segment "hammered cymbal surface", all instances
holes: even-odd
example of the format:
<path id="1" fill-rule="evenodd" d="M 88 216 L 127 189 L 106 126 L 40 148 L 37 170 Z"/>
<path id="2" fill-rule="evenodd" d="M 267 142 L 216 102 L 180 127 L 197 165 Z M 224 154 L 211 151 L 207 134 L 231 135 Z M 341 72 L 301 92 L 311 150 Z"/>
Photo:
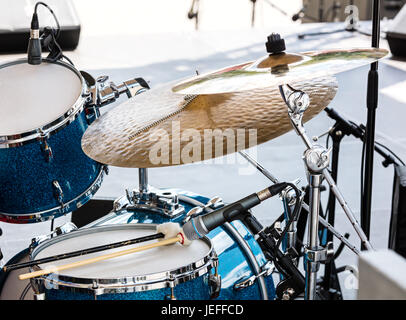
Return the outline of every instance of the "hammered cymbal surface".
<path id="1" fill-rule="evenodd" d="M 172 92 L 173 82 L 150 90 L 134 97 L 104 114 L 93 122 L 86 131 L 82 139 L 82 149 L 92 159 L 105 164 L 122 167 L 143 168 L 158 167 L 190 163 L 209 159 L 241 150 L 270 140 L 291 130 L 292 126 L 287 113 L 287 107 L 282 99 L 278 88 L 268 88 L 249 91 L 211 95 L 183 96 Z M 325 77 L 295 84 L 295 88 L 305 91 L 310 96 L 310 105 L 304 115 L 304 121 L 307 121 L 323 110 L 335 96 L 337 89 L 337 80 L 332 77 Z M 218 129 L 225 135 L 220 137 L 223 145 L 216 144 L 214 139 L 204 138 L 207 131 Z M 244 132 L 242 141 L 231 150 L 227 137 L 234 134 L 237 142 L 238 129 Z M 256 130 L 257 138 L 254 142 L 250 141 L 248 130 Z M 159 155 L 161 160 L 157 162 L 155 155 Z"/>
<path id="2" fill-rule="evenodd" d="M 353 49 L 333 50 L 327 50 L 306 52 L 298 54 L 286 53 L 275 54 L 266 56 L 256 61 L 232 66 L 215 71 L 190 78 L 175 85 L 172 89 L 175 92 L 181 94 L 211 94 L 235 92 L 288 84 L 293 84 L 299 81 L 303 81 L 321 77 L 328 76 L 347 71 L 376 61 L 387 55 L 388 51 L 384 49 L 360 48 Z"/>

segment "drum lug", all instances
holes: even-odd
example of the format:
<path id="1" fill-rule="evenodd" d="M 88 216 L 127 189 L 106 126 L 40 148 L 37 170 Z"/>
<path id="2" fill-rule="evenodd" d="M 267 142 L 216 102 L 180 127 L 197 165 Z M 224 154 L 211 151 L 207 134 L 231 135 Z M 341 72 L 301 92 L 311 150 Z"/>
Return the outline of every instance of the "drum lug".
<path id="1" fill-rule="evenodd" d="M 92 286 L 93 291 L 95 296 L 102 295 L 104 292 L 104 288 L 100 288 L 98 282 L 95 280 L 94 279 Z"/>
<path id="2" fill-rule="evenodd" d="M 165 300 L 177 300 L 175 296 L 174 289 L 176 286 L 175 280 L 176 282 L 176 280 L 174 276 L 172 275 L 170 275 L 167 284 L 168 282 L 168 287 L 170 288 L 171 292 L 170 294 L 165 296 Z"/>
<path id="3" fill-rule="evenodd" d="M 40 129 L 39 128 L 40 138 L 39 136 L 41 150 L 44 156 L 46 162 L 50 162 L 52 160 L 53 156 L 52 148 L 49 145 L 47 140 L 48 138 L 48 134 L 42 130 Z"/>
<path id="4" fill-rule="evenodd" d="M 221 277 L 218 273 L 218 258 L 216 254 L 213 258 L 213 265 L 215 269 L 215 273 L 214 274 L 210 274 L 208 281 L 210 297 L 211 299 L 215 299 L 219 297 L 221 289 Z"/>
<path id="5" fill-rule="evenodd" d="M 47 240 L 51 239 L 57 236 L 69 233 L 78 229 L 76 225 L 75 224 L 71 222 L 67 222 L 61 226 L 56 228 L 53 232 L 47 235 L 44 235 L 36 237 L 31 240 L 30 250 L 34 249 L 36 247 L 40 244 Z"/>
<path id="6" fill-rule="evenodd" d="M 54 195 L 57 201 L 60 203 L 62 209 L 64 206 L 64 201 L 63 203 L 64 194 L 62 189 L 58 181 L 56 180 L 55 179 L 52 183 L 54 190 Z"/>
<path id="7" fill-rule="evenodd" d="M 41 150 L 43 154 L 46 161 L 46 162 L 50 162 L 53 157 L 53 153 L 51 148 L 45 139 L 44 141 L 42 141 L 40 145 L 41 145 Z"/>
<path id="8" fill-rule="evenodd" d="M 235 283 L 234 285 L 234 289 L 238 291 L 246 288 L 253 285 L 257 279 L 263 276 L 267 277 L 268 276 L 272 274 L 275 268 L 273 262 L 269 261 L 261 268 L 261 273 L 260 271 L 257 275 L 253 275 L 240 281 Z"/>

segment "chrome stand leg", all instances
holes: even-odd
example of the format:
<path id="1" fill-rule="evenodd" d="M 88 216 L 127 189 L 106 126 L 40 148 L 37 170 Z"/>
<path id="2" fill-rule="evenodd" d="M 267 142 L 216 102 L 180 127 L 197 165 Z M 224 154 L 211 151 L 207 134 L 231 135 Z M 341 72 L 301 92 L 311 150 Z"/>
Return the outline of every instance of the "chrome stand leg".
<path id="1" fill-rule="evenodd" d="M 321 249 L 318 246 L 318 229 L 319 219 L 320 197 L 320 189 L 322 178 L 321 174 L 310 174 L 309 180 L 310 190 L 310 211 L 308 225 L 308 242 L 305 248 L 306 276 L 305 299 L 310 300 L 316 300 L 316 291 L 317 273 L 320 266 L 320 262 L 314 259 L 314 253 Z"/>
<path id="2" fill-rule="evenodd" d="M 148 169 L 146 168 L 139 168 L 139 191 L 140 193 L 144 193 L 148 192 L 149 187 L 148 184 Z"/>
<path id="3" fill-rule="evenodd" d="M 373 248 L 363 230 L 360 226 L 354 215 L 337 186 L 329 171 L 327 169 L 323 169 L 323 174 L 331 189 L 351 223 L 358 235 L 361 240 L 361 244 L 368 250 L 374 249 Z"/>

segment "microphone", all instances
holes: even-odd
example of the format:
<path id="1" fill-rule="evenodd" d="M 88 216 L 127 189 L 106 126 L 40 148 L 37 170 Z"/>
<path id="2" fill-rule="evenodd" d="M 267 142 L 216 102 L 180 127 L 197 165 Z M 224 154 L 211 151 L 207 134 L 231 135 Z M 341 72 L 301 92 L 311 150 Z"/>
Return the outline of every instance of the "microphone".
<path id="1" fill-rule="evenodd" d="M 275 184 L 265 189 L 250 195 L 233 203 L 216 210 L 205 215 L 193 218 L 183 225 L 183 231 L 185 236 L 190 240 L 200 239 L 212 230 L 226 222 L 230 222 L 239 218 L 241 214 L 245 212 L 265 200 L 270 198 L 284 190 L 288 185 L 288 183 L 285 182 L 281 183 Z"/>
<path id="2" fill-rule="evenodd" d="M 27 51 L 28 57 L 28 63 L 32 65 L 37 65 L 41 64 L 42 60 L 42 53 L 41 42 L 39 34 L 39 26 L 38 17 L 36 12 L 34 12 L 31 22 L 30 37 Z"/>
<path id="3" fill-rule="evenodd" d="M 302 16 L 304 12 L 304 11 L 303 7 L 300 11 L 292 16 L 292 21 L 296 21 L 300 19 L 301 19 Z"/>

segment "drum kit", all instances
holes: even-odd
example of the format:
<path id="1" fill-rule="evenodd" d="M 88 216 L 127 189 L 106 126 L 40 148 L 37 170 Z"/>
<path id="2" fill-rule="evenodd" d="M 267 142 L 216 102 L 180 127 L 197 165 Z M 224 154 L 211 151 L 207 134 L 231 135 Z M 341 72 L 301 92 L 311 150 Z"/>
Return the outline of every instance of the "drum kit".
<path id="1" fill-rule="evenodd" d="M 114 208 L 109 214 L 79 229 L 70 223 L 56 229 L 50 234 L 33 239 L 31 246 L 10 260 L 3 268 L 1 299 L 97 299 L 120 300 L 205 299 L 237 300 L 252 299 L 292 299 L 303 296 L 307 299 L 317 299 L 317 273 L 321 264 L 329 259 L 334 252 L 330 244 L 320 246 L 318 231 L 320 223 L 355 253 L 360 251 L 319 215 L 321 182 L 325 179 L 367 249 L 372 248 L 328 170 L 330 151 L 308 137 L 303 124 L 326 108 L 337 92 L 335 74 L 375 62 L 388 54 L 384 49 L 325 50 L 295 54 L 285 52 L 284 40 L 272 33 L 266 44 L 268 54 L 263 58 L 149 89 L 148 83 L 140 77 L 119 84 L 106 83 L 106 76 L 96 79 L 63 60 L 45 59 L 38 65 L 29 65 L 25 59 L 0 65 L 0 90 L 2 98 L 0 124 L 0 220 L 9 223 L 34 223 L 49 220 L 71 212 L 84 205 L 98 190 L 110 166 L 139 168 L 139 190 L 128 191 L 114 202 Z M 189 191 L 152 188 L 148 182 L 148 168 L 178 165 L 207 160 L 237 151 L 275 185 L 225 207 L 220 197 L 208 198 Z M 303 157 L 310 188 L 310 205 L 303 202 L 304 192 L 293 183 L 282 183 L 244 151 L 249 143 L 251 147 L 278 137 L 293 128 L 306 145 Z M 285 211 L 281 218 L 269 227 L 263 227 L 248 209 L 275 194 L 280 195 Z M 179 243 L 160 245 L 170 232 L 156 233 L 167 223 L 196 229 L 197 236 L 188 247 Z M 296 225 L 301 207 L 309 212 L 308 242 L 304 246 L 305 276 L 298 266 L 299 254 L 296 250 Z M 227 131 L 237 138 L 241 129 L 255 129 L 255 140 L 245 136 L 229 149 Z M 114 101 L 124 92 L 130 98 L 104 114 L 101 107 Z M 224 208 L 221 221 L 206 230 L 202 217 L 213 217 Z M 222 133 L 217 144 L 213 135 L 208 139 L 200 138 L 216 130 Z M 139 242 L 146 242 L 145 247 L 137 247 Z M 129 252 L 119 252 L 124 245 Z M 98 262 L 89 263 L 94 257 Z M 172 242 L 184 242 L 178 238 Z"/>

